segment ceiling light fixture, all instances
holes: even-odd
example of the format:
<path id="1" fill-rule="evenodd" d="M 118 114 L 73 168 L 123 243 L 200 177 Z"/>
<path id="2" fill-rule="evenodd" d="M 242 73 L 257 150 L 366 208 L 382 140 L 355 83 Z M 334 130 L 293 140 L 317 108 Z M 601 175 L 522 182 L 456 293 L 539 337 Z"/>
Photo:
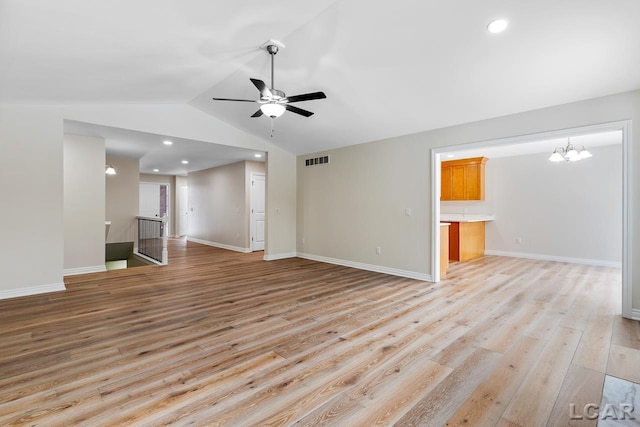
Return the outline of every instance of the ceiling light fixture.
<path id="1" fill-rule="evenodd" d="M 586 150 L 584 146 L 580 145 L 573 146 L 570 142 L 570 138 L 567 138 L 567 147 L 557 147 L 553 152 L 549 158 L 549 161 L 553 162 L 570 161 L 572 162 L 592 157 L 592 154 Z"/>
<path id="2" fill-rule="evenodd" d="M 181 163 L 184 164 L 189 164 L 189 161 L 187 160 L 182 160 Z"/>
<path id="3" fill-rule="evenodd" d="M 258 153 L 257 153 L 253 155 L 255 156 L 253 157 L 258 158 L 262 158 L 262 154 Z"/>
<path id="4" fill-rule="evenodd" d="M 173 142 L 168 140 L 166 140 L 162 142 L 164 143 L 162 144 L 169 146 L 173 144 Z"/>
<path id="5" fill-rule="evenodd" d="M 110 165 L 105 165 L 105 174 L 110 175 L 114 175 L 116 174 L 116 170 Z"/>
<path id="6" fill-rule="evenodd" d="M 504 31 L 507 27 L 509 22 L 504 19 L 496 19 L 492 21 L 487 25 L 487 30 L 492 33 L 500 33 Z"/>
<path id="7" fill-rule="evenodd" d="M 275 101 L 271 101 L 261 105 L 260 110 L 266 115 L 272 118 L 276 118 L 282 116 L 286 109 L 284 105 L 280 104 Z"/>
<path id="8" fill-rule="evenodd" d="M 159 172 L 159 169 L 153 169 L 153 172 Z"/>

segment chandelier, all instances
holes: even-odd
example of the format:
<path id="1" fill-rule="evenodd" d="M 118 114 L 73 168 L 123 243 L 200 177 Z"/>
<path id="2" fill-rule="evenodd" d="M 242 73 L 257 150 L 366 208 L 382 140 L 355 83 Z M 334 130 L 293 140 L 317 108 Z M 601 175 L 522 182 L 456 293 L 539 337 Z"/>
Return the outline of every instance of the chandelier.
<path id="1" fill-rule="evenodd" d="M 553 162 L 570 161 L 572 162 L 592 157 L 592 154 L 586 150 L 584 146 L 580 145 L 575 146 L 571 144 L 569 138 L 567 138 L 567 143 L 566 147 L 557 147 L 553 152 L 549 158 L 549 161 Z"/>

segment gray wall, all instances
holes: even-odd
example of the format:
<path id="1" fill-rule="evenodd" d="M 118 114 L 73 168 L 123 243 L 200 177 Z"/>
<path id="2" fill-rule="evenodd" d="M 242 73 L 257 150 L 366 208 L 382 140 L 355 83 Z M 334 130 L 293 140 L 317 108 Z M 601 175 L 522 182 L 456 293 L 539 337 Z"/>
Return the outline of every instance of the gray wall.
<path id="1" fill-rule="evenodd" d="M 105 270 L 105 144 L 103 138 L 64 134 L 64 264 L 65 274 L 80 274 Z"/>
<path id="2" fill-rule="evenodd" d="M 106 177 L 106 199 L 105 220 L 112 222 L 109 233 L 107 237 L 107 243 L 128 242 L 135 242 L 136 238 L 137 222 L 135 217 L 138 215 L 139 201 L 139 160 L 130 158 L 110 156 L 106 156 L 106 161 L 116 169 L 117 175 L 110 175 Z"/>

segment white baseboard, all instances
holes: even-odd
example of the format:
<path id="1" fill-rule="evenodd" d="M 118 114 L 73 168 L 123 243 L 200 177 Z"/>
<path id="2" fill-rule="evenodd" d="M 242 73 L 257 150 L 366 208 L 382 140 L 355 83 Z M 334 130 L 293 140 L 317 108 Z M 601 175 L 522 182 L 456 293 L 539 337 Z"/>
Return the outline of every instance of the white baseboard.
<path id="1" fill-rule="evenodd" d="M 623 267 L 621 262 L 587 259 L 568 257 L 564 257 L 548 255 L 525 253 L 512 252 L 489 250 L 485 250 L 485 255 L 492 255 L 509 257 L 522 258 L 537 260 L 550 261 L 597 266 L 619 268 Z"/>
<path id="2" fill-rule="evenodd" d="M 295 252 L 289 252 L 291 253 L 286 253 L 274 254 L 264 255 L 263 260 L 268 261 L 278 260 L 282 259 L 293 258 L 297 257 L 297 253 Z"/>
<path id="3" fill-rule="evenodd" d="M 63 274 L 65 276 L 93 273 L 99 272 L 103 272 L 107 271 L 105 264 L 101 265 L 84 267 L 64 269 Z"/>
<path id="4" fill-rule="evenodd" d="M 631 313 L 631 319 L 634 320 L 640 321 L 640 309 L 633 309 Z"/>
<path id="5" fill-rule="evenodd" d="M 5 290 L 0 290 L 0 300 L 26 296 L 36 295 L 45 293 L 65 291 L 66 289 L 64 283 L 59 283 L 55 284 L 44 285 L 13 289 Z"/>
<path id="6" fill-rule="evenodd" d="M 369 264 L 346 260 L 332 258 L 310 254 L 302 253 L 298 252 L 297 256 L 301 258 L 349 267 L 370 271 L 382 273 L 424 281 L 431 282 L 433 281 L 432 276 L 428 274 L 375 265 Z"/>
<path id="7" fill-rule="evenodd" d="M 187 237 L 187 241 L 198 243 L 210 246 L 229 250 L 244 253 L 248 253 L 252 252 L 250 248 L 246 248 L 229 245 L 205 240 L 198 239 L 190 237 Z"/>

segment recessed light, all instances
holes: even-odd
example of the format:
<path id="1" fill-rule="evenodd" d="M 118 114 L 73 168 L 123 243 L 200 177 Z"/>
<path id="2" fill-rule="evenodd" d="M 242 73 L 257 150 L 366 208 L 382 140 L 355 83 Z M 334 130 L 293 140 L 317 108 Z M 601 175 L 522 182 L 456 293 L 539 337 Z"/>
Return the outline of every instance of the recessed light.
<path id="1" fill-rule="evenodd" d="M 159 172 L 159 169 L 153 169 L 153 172 Z"/>
<path id="2" fill-rule="evenodd" d="M 504 19 L 496 19 L 492 21 L 487 25 L 487 30 L 492 33 L 500 33 L 502 32 L 506 29 L 508 25 L 508 21 Z"/>
<path id="3" fill-rule="evenodd" d="M 190 162 L 187 160 L 182 160 L 181 164 L 182 163 L 183 164 L 187 164 Z"/>
<path id="4" fill-rule="evenodd" d="M 163 144 L 169 146 L 173 144 L 173 142 L 169 140 L 165 140 L 164 142 L 163 140 Z"/>
<path id="5" fill-rule="evenodd" d="M 261 158 L 262 156 L 262 154 L 258 153 L 254 154 L 254 157 L 257 158 Z"/>
<path id="6" fill-rule="evenodd" d="M 452 158 L 456 156 L 453 154 L 447 154 L 446 157 L 448 158 Z"/>

